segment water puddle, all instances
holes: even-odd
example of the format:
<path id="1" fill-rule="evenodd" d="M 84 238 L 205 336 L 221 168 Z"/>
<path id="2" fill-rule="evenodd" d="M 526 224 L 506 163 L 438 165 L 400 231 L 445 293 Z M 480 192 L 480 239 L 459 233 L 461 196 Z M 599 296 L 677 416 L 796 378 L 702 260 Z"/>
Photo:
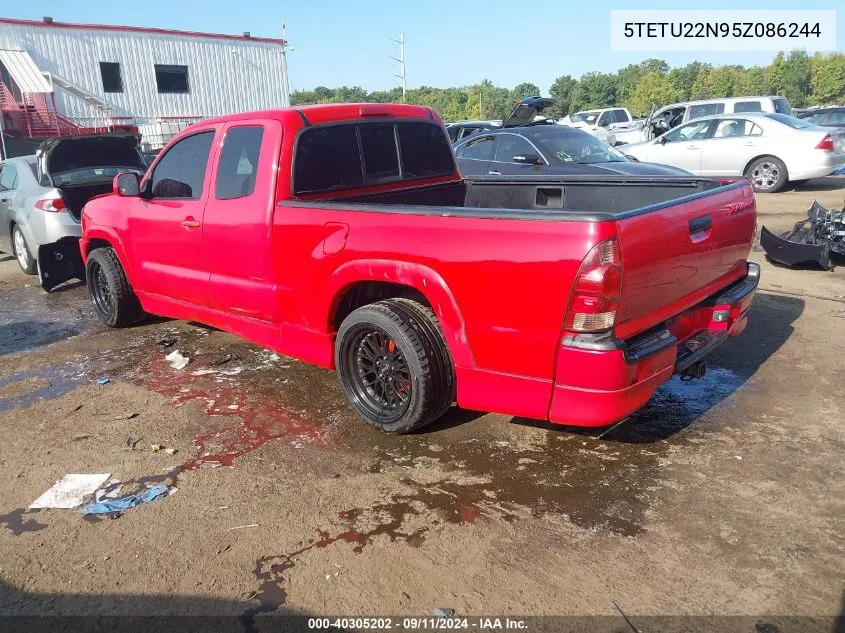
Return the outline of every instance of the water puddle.
<path id="1" fill-rule="evenodd" d="M 20 372 L 0 377 L 0 412 L 16 408 L 30 406 L 38 402 L 57 399 L 62 397 L 89 380 L 88 371 L 85 364 L 77 362 L 69 362 L 60 365 L 44 367 L 32 370 Z"/>

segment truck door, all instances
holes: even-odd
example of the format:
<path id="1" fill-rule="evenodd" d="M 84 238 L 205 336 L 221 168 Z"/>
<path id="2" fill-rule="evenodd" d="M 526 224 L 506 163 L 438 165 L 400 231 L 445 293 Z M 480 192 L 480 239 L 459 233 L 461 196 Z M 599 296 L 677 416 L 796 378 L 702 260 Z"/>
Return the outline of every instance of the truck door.
<path id="1" fill-rule="evenodd" d="M 206 256 L 209 263 L 211 296 L 216 308 L 267 322 L 278 320 L 278 305 L 273 262 L 273 216 L 275 208 L 275 172 L 283 131 L 280 121 L 255 120 L 228 124 L 224 130 L 222 144 L 205 213 L 203 237 Z"/>
<path id="2" fill-rule="evenodd" d="M 211 180 L 206 174 L 216 132 L 215 128 L 205 128 L 183 138 L 168 148 L 145 178 L 142 198 L 127 198 L 128 210 L 126 238 L 131 261 L 136 262 L 136 283 L 143 292 L 161 296 L 200 306 L 210 306 L 209 273 L 202 246 L 202 229 L 203 215 Z"/>

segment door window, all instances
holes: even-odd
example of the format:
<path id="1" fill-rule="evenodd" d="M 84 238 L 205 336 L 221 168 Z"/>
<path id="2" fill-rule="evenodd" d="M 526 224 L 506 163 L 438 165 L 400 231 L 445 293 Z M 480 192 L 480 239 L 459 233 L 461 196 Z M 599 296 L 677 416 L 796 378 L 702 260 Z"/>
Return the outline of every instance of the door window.
<path id="1" fill-rule="evenodd" d="M 705 138 L 711 122 L 709 120 L 696 122 L 681 126 L 665 134 L 664 137 L 667 142 L 675 142 L 696 141 Z"/>
<path id="2" fill-rule="evenodd" d="M 760 101 L 744 101 L 742 102 L 736 102 L 734 105 L 734 113 L 747 112 L 762 112 L 762 107 Z"/>
<path id="3" fill-rule="evenodd" d="M 175 143 L 158 162 L 152 175 L 151 190 L 153 198 L 199 199 L 202 195 L 209 154 L 215 133 L 212 129 L 189 136 Z"/>
<path id="4" fill-rule="evenodd" d="M 601 127 L 606 127 L 614 122 L 612 111 L 605 111 L 598 119 L 597 125 Z"/>
<path id="5" fill-rule="evenodd" d="M 495 136 L 482 136 L 469 141 L 463 145 L 458 149 L 457 156 L 460 158 L 480 160 L 490 160 L 495 139 Z"/>
<path id="6" fill-rule="evenodd" d="M 727 138 L 738 137 L 757 136 L 762 135 L 762 129 L 750 121 L 742 119 L 727 119 L 718 122 L 712 138 Z"/>
<path id="7" fill-rule="evenodd" d="M 260 126 L 240 126 L 230 128 L 226 134 L 216 176 L 215 195 L 217 199 L 231 199 L 249 196 L 254 192 L 256 180 L 256 172 L 258 164 L 264 128 Z"/>
<path id="8" fill-rule="evenodd" d="M 537 151 L 528 141 L 521 137 L 513 134 L 499 134 L 494 158 L 493 160 L 497 162 L 504 162 L 509 163 L 514 162 L 515 155 L 538 155 Z"/>
<path id="9" fill-rule="evenodd" d="M 793 113 L 786 99 L 781 97 L 773 98 L 772 102 L 776 113 L 792 116 Z"/>
<path id="10" fill-rule="evenodd" d="M 13 164 L 10 163 L 3 166 L 0 172 L 0 191 L 8 191 L 16 189 L 17 185 L 17 167 Z"/>
<path id="11" fill-rule="evenodd" d="M 707 104 L 690 105 L 690 109 L 689 118 L 692 119 L 718 114 L 724 113 L 725 106 L 724 103 L 709 103 Z"/>

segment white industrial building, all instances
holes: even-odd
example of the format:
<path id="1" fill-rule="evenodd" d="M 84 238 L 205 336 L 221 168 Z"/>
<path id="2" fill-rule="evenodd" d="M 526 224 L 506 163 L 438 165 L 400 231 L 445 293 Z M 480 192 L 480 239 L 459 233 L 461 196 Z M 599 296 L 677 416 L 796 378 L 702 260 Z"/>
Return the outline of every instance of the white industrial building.
<path id="1" fill-rule="evenodd" d="M 258 37 L 200 33 L 151 28 L 59 23 L 45 17 L 42 22 L 0 18 L 0 123 L 6 138 L 35 140 L 53 136 L 109 129 L 139 129 L 147 146 L 158 147 L 177 130 L 204 118 L 237 112 L 282 107 L 289 105 L 284 40 Z"/>

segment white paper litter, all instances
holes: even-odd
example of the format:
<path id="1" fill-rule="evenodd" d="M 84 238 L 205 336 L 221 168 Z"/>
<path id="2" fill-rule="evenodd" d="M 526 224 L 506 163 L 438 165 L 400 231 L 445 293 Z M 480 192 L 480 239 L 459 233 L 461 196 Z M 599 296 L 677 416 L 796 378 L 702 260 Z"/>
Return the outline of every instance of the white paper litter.
<path id="1" fill-rule="evenodd" d="M 85 496 L 93 493 L 109 479 L 111 473 L 101 474 L 68 474 L 58 481 L 31 504 L 28 509 L 39 509 L 50 508 L 71 509 L 80 506 L 83 502 Z"/>
<path id="2" fill-rule="evenodd" d="M 165 358 L 172 368 L 179 370 L 183 369 L 187 366 L 189 362 L 189 358 L 183 356 L 178 350 L 174 350 L 174 351 L 168 354 Z"/>

